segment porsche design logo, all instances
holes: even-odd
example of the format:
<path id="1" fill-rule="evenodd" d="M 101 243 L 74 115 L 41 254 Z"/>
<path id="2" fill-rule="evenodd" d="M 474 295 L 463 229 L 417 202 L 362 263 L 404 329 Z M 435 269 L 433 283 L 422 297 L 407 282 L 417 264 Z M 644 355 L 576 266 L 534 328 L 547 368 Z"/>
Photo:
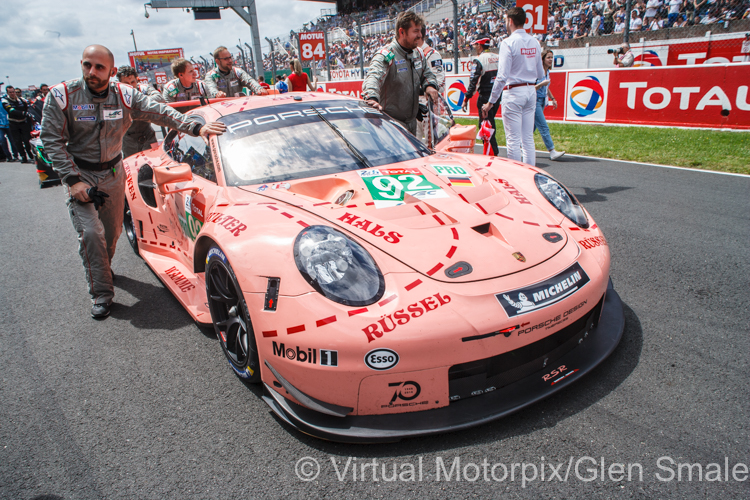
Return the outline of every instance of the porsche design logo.
<path id="1" fill-rule="evenodd" d="M 521 262 L 526 262 L 526 260 L 525 256 L 521 253 L 520 252 L 516 252 L 512 254 L 514 258 Z"/>

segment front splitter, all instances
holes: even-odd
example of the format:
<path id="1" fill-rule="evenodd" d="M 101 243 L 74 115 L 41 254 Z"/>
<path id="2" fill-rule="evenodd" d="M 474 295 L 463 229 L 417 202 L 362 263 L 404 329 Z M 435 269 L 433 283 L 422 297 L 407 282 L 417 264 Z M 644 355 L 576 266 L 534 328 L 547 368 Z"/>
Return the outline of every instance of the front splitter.
<path id="1" fill-rule="evenodd" d="M 363 443 L 394 442 L 404 438 L 451 432 L 484 424 L 516 412 L 557 392 L 574 382 L 593 369 L 613 352 L 622 337 L 625 322 L 622 301 L 609 280 L 601 317 L 598 324 L 577 347 L 555 361 L 555 366 L 565 365 L 570 370 L 554 378 L 542 379 L 552 367 L 540 371 L 497 390 L 479 396 L 453 402 L 446 407 L 423 411 L 398 414 L 334 417 L 310 410 L 287 399 L 265 383 L 266 393 L 263 398 L 277 416 L 302 432 L 326 440 L 349 443 Z"/>

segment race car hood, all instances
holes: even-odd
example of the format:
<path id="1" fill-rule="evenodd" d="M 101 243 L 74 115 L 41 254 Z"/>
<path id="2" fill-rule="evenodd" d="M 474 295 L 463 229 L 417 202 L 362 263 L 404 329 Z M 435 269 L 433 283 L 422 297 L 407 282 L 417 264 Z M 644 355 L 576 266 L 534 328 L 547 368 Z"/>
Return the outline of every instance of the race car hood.
<path id="1" fill-rule="evenodd" d="M 246 186 L 242 189 L 289 205 L 289 211 L 300 210 L 312 213 L 343 231 L 378 248 L 418 272 L 437 280 L 447 282 L 467 282 L 495 278 L 525 270 L 551 258 L 567 244 L 567 236 L 561 225 L 563 218 L 539 193 L 534 183 L 533 172 L 526 166 L 505 160 L 465 155 L 436 155 L 392 166 L 258 186 Z M 507 173 L 512 182 L 499 176 L 501 171 Z"/>

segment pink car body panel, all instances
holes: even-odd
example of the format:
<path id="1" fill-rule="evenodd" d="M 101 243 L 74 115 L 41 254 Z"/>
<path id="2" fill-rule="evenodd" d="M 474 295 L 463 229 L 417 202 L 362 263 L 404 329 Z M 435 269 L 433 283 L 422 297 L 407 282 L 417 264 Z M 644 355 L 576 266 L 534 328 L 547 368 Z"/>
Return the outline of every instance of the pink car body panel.
<path id="1" fill-rule="evenodd" d="M 448 373 L 453 366 L 500 355 L 531 345 L 589 315 L 605 295 L 609 280 L 610 252 L 604 236 L 588 212 L 589 228 L 576 226 L 547 201 L 535 185 L 534 174 L 543 170 L 502 158 L 449 152 L 467 145 L 446 139 L 435 155 L 380 168 L 418 172 L 447 196 L 424 200 L 407 195 L 401 205 L 377 209 L 358 171 L 289 181 L 273 189 L 259 185 L 235 187 L 226 186 L 216 137 L 210 139 L 217 175 L 216 184 L 196 176 L 192 181 L 175 184 L 174 189 L 196 189 L 164 196 L 154 189 L 157 207 L 146 206 L 137 181 L 139 169 L 146 165 L 156 168 L 176 164 L 159 147 L 126 159 L 126 191 L 142 257 L 197 322 L 211 323 L 203 274 L 209 246 L 220 246 L 235 272 L 249 311 L 261 361 L 261 377 L 268 390 L 296 404 L 305 405 L 285 389 L 264 360 L 290 384 L 316 400 L 351 409 L 350 415 L 389 415 L 444 408 L 452 403 Z M 356 241 L 370 253 L 385 278 L 385 291 L 380 300 L 365 307 L 349 307 L 329 300 L 311 288 L 294 265 L 293 246 L 298 233 L 315 224 L 332 227 Z M 504 308 L 524 301 L 502 295 L 556 277 L 577 263 L 587 279 L 578 289 L 551 305 L 510 316 Z M 224 115 L 292 100 L 294 93 L 278 97 L 232 99 L 193 111 L 209 122 Z M 370 368 L 364 358 L 375 349 L 395 350 L 399 362 L 385 371 Z M 276 311 L 263 311 L 268 277 L 281 279 Z M 460 167 L 471 174 L 457 185 L 435 167 Z M 450 278 L 445 270 L 462 262 L 471 264 L 472 273 Z M 298 93 L 305 101 L 349 99 L 328 94 Z M 322 364 L 321 357 L 334 350 L 337 354 L 337 366 Z M 355 194 L 343 207 L 334 201 L 349 189 Z M 573 290 L 576 277 L 564 281 Z M 498 388 L 486 387 L 478 390 L 489 392 Z M 544 234 L 556 233 L 551 242 Z"/>

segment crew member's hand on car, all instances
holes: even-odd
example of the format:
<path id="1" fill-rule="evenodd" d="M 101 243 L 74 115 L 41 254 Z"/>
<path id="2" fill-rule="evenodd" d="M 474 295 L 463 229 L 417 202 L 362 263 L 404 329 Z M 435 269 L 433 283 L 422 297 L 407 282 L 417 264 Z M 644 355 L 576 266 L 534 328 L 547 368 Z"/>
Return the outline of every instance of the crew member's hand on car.
<path id="1" fill-rule="evenodd" d="M 217 135 L 222 135 L 226 130 L 226 125 L 220 122 L 211 122 L 201 127 L 200 132 L 200 136 L 206 137 L 210 134 Z"/>
<path id="2" fill-rule="evenodd" d="M 425 91 L 425 94 L 432 100 L 433 104 L 437 105 L 439 100 L 439 94 L 437 90 L 433 87 L 427 87 Z"/>
<path id="3" fill-rule="evenodd" d="M 85 203 L 92 202 L 88 195 L 87 190 L 91 188 L 91 186 L 84 182 L 79 182 L 69 187 L 70 195 L 80 202 Z"/>
<path id="4" fill-rule="evenodd" d="M 382 111 L 383 108 L 382 107 L 377 101 L 373 100 L 370 99 L 365 101 L 368 105 L 380 111 Z"/>
<path id="5" fill-rule="evenodd" d="M 226 97 L 226 93 L 222 91 L 218 91 L 215 97 L 219 98 L 223 98 Z"/>

